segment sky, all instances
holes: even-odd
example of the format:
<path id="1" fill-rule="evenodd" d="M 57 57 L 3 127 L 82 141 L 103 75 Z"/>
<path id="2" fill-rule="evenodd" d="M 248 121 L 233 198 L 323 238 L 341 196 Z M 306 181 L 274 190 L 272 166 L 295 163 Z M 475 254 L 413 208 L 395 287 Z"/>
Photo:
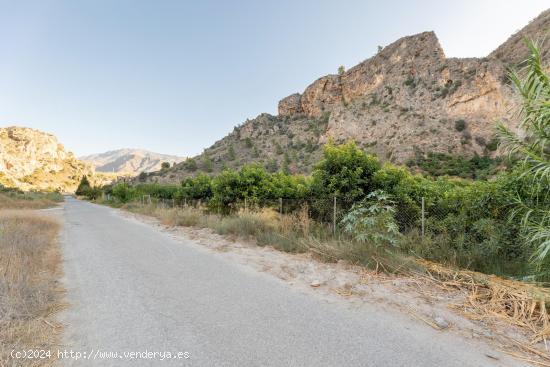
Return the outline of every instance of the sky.
<path id="1" fill-rule="evenodd" d="M 227 134 L 237 125 L 264 112 L 276 114 L 278 101 L 289 94 L 302 91 L 317 78 L 337 71 L 340 65 L 349 68 L 375 54 L 378 45 L 384 46 L 404 36 L 430 30 L 435 31 L 447 57 L 484 57 L 550 5 L 547 0 L 500 1 L 484 0 L 439 1 L 295 0 L 184 1 L 150 0 L 0 1 L 0 127 L 16 125 L 34 128 L 54 134 L 64 146 L 79 156 L 122 148 L 140 148 L 162 153 L 189 156 L 197 154 Z"/>

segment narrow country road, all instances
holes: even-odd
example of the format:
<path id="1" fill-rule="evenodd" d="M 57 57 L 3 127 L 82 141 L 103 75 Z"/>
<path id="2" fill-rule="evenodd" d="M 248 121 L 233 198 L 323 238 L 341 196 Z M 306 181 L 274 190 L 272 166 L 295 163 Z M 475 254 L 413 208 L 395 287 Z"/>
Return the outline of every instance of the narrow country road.
<path id="1" fill-rule="evenodd" d="M 68 308 L 60 317 L 66 325 L 63 348 L 90 359 L 63 358 L 63 365 L 94 366 L 344 366 L 445 366 L 449 367 L 496 366 L 522 366 L 495 351 L 498 360 L 486 356 L 487 348 L 447 332 L 437 331 L 404 315 L 373 306 L 349 306 L 330 303 L 299 291 L 273 277 L 227 261 L 223 256 L 174 239 L 153 227 L 121 216 L 117 210 L 67 198 L 63 211 L 64 225 L 62 240 Z M 154 352 L 180 353 L 179 358 L 161 360 L 161 356 L 152 356 Z M 130 356 L 131 352 L 142 353 L 140 358 Z"/>

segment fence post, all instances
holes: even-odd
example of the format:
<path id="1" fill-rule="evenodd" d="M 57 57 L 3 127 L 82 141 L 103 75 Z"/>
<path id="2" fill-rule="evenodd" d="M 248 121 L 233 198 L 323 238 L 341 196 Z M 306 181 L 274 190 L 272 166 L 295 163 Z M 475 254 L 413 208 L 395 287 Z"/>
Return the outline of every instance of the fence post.
<path id="1" fill-rule="evenodd" d="M 421 199 L 421 210 L 422 208 L 421 217 L 421 227 L 422 239 L 424 239 L 425 233 L 425 200 L 423 196 Z"/>
<path id="2" fill-rule="evenodd" d="M 279 210 L 281 217 L 283 213 L 283 203 L 282 198 L 279 198 Z"/>
<path id="3" fill-rule="evenodd" d="M 245 213 L 248 211 L 247 204 L 247 198 L 245 197 L 244 199 Z"/>
<path id="4" fill-rule="evenodd" d="M 333 201 L 333 235 L 337 234 L 336 233 L 336 203 L 337 201 L 336 196 L 334 196 Z"/>

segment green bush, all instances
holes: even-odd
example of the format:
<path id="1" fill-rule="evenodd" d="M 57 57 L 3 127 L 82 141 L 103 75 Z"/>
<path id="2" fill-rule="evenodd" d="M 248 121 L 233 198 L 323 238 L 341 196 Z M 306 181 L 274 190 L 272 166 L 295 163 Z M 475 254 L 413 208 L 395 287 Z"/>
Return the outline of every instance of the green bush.
<path id="1" fill-rule="evenodd" d="M 312 175 L 311 190 L 311 195 L 320 198 L 327 198 L 336 197 L 344 208 L 349 208 L 356 202 L 363 198 L 374 189 L 372 178 L 375 173 L 381 168 L 380 162 L 373 156 L 368 155 L 357 147 L 353 142 L 351 142 L 338 146 L 330 143 L 325 146 L 322 160 L 316 165 Z M 328 215 L 325 208 L 317 207 L 317 211 L 326 212 L 321 214 Z"/>
<path id="2" fill-rule="evenodd" d="M 456 131 L 461 132 L 465 130 L 467 125 L 465 120 L 461 119 L 456 121 L 455 122 L 455 129 Z"/>

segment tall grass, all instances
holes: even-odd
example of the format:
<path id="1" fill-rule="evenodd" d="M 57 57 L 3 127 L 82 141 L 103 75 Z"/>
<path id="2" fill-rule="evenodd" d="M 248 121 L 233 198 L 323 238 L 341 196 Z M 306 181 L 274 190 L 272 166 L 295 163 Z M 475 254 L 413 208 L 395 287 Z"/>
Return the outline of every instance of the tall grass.
<path id="1" fill-rule="evenodd" d="M 29 348 L 52 349 L 56 344 L 57 335 L 60 331 L 52 315 L 60 309 L 61 290 L 57 282 L 61 269 L 61 257 L 56 242 L 56 238 L 59 226 L 56 221 L 29 211 L 13 210 L 0 211 L 0 365 L 37 365 L 41 361 L 23 360 L 14 361 L 9 355 L 12 350 L 20 351 Z"/>

